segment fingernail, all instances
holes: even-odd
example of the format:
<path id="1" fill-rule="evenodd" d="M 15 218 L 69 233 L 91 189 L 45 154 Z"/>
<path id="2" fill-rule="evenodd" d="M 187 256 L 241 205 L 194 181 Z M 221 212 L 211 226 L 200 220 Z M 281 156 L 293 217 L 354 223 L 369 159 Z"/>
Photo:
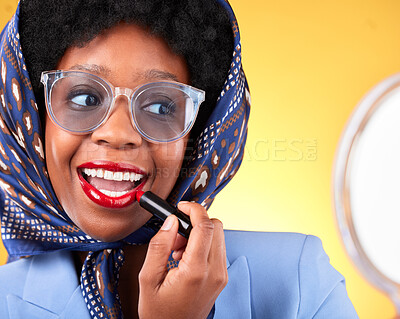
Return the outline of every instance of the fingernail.
<path id="1" fill-rule="evenodd" d="M 170 216 L 168 216 L 168 217 L 164 222 L 161 228 L 161 230 L 167 231 L 171 229 L 174 223 L 174 219 Z"/>

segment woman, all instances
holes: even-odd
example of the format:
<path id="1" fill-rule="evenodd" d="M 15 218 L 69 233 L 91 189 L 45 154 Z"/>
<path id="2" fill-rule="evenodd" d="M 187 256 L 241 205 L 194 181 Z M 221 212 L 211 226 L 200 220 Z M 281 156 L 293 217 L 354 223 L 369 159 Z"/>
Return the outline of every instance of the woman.
<path id="1" fill-rule="evenodd" d="M 9 263 L 0 269 L 0 312 L 4 318 L 122 318 L 122 314 L 129 318 L 248 318 L 252 317 L 267 318 L 357 318 L 346 292 L 343 278 L 331 267 L 318 239 L 297 234 L 278 234 L 235 232 L 224 232 L 220 221 L 208 218 L 206 211 L 216 195 L 236 173 L 243 155 L 249 110 L 249 95 L 241 63 L 239 30 L 231 9 L 225 1 L 70 1 L 66 3 L 33 0 L 21 2 L 19 10 L 2 33 L 1 70 L 1 134 L 2 238 L 11 257 L 33 256 Z M 190 217 L 193 229 L 187 242 L 177 234 L 178 220 L 170 216 L 158 231 L 158 221 L 138 205 L 135 196 L 138 190 L 150 190 L 174 204 Z"/>

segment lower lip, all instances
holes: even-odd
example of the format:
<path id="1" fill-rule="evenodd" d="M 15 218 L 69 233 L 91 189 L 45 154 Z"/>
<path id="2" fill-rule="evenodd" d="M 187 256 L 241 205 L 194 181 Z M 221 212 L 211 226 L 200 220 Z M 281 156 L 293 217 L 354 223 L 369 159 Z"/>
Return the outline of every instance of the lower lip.
<path id="1" fill-rule="evenodd" d="M 95 203 L 101 206 L 108 208 L 122 208 L 126 207 L 130 205 L 136 201 L 136 192 L 142 189 L 144 185 L 145 180 L 137 187 L 134 190 L 130 191 L 124 195 L 119 197 L 111 197 L 104 194 L 98 190 L 86 181 L 84 177 L 79 173 L 78 174 L 80 183 L 83 190 L 86 195 L 90 199 Z"/>

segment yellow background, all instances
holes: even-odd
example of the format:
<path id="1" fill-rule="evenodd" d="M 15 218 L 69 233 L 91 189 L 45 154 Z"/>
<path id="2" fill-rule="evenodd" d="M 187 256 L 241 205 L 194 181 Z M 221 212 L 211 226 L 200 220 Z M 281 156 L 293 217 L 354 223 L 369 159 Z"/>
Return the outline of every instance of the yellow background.
<path id="1" fill-rule="evenodd" d="M 333 265 L 346 277 L 348 292 L 360 318 L 389 319 L 395 315 L 394 307 L 388 298 L 372 286 L 359 274 L 346 254 L 339 235 L 332 206 L 331 187 L 331 176 L 335 150 L 345 124 L 356 104 L 371 87 L 386 77 L 400 70 L 400 1 L 342 0 L 245 0 L 230 0 L 238 18 L 242 39 L 244 66 L 250 85 L 252 96 L 252 109 L 246 154 L 243 164 L 236 177 L 219 196 L 210 210 L 211 215 L 219 218 L 224 222 L 225 228 L 267 231 L 288 231 L 312 234 L 320 237 Z M 0 26 L 4 25 L 16 8 L 16 0 L 0 0 Z M 4 263 L 6 258 L 5 250 L 0 247 L 0 264 Z"/>

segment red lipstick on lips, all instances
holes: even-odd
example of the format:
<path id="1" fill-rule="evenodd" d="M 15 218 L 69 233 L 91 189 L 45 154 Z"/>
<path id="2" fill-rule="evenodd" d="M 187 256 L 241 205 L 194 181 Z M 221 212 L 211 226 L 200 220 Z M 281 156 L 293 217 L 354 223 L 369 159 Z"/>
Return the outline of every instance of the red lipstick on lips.
<path id="1" fill-rule="evenodd" d="M 134 166 L 129 164 L 104 161 L 97 161 L 93 162 L 88 162 L 83 164 L 78 167 L 78 177 L 82 188 L 84 192 L 92 201 L 101 206 L 109 208 L 123 208 L 130 205 L 136 201 L 136 192 L 142 189 L 147 179 L 146 173 Z M 83 175 L 84 169 L 100 169 L 111 172 L 131 173 L 139 174 L 144 176 L 138 182 L 134 182 L 134 188 L 130 190 L 124 195 L 117 197 L 108 196 L 92 185 L 88 181 Z M 107 181 L 107 183 L 113 183 L 113 181 Z M 114 182 L 118 184 L 118 181 Z M 140 182 L 140 184 L 136 183 Z"/>

